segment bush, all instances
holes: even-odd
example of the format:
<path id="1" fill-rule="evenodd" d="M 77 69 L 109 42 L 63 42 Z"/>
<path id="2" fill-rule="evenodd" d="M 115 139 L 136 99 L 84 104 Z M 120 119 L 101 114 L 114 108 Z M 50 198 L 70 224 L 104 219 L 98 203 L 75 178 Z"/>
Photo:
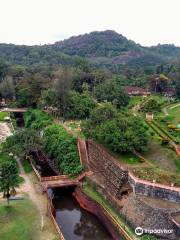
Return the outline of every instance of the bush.
<path id="1" fill-rule="evenodd" d="M 64 174 L 72 175 L 76 175 L 80 173 L 82 171 L 82 167 L 80 163 L 79 155 L 77 147 L 77 143 L 76 138 L 73 137 L 68 134 L 63 127 L 59 125 L 53 124 L 48 127 L 44 130 L 43 141 L 43 145 L 45 150 L 52 159 L 54 159 L 55 163 L 60 171 Z"/>
<path id="2" fill-rule="evenodd" d="M 160 109 L 160 104 L 154 99 L 150 99 L 144 103 L 141 108 L 142 111 L 146 113 L 149 112 L 156 113 L 154 112 L 158 112 L 162 109 Z"/>
<path id="3" fill-rule="evenodd" d="M 51 116 L 45 112 L 44 112 L 40 110 L 34 109 L 32 109 L 30 110 L 24 114 L 25 127 L 30 128 L 35 130 L 39 129 L 43 129 L 42 128 L 47 126 L 52 123 L 53 120 Z"/>

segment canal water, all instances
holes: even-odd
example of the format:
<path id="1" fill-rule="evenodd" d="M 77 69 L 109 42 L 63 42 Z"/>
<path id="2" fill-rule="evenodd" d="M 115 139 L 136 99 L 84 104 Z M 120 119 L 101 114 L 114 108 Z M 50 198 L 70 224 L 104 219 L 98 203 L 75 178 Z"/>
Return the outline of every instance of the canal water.
<path id="1" fill-rule="evenodd" d="M 66 240 L 112 240 L 112 238 L 108 232 L 99 220 L 92 214 L 85 210 L 81 208 L 79 204 L 76 200 L 72 194 L 74 189 L 72 188 L 60 188 L 58 189 L 50 189 L 51 193 L 49 192 L 52 195 L 53 199 L 53 203 L 56 213 L 56 220 L 62 231 Z"/>

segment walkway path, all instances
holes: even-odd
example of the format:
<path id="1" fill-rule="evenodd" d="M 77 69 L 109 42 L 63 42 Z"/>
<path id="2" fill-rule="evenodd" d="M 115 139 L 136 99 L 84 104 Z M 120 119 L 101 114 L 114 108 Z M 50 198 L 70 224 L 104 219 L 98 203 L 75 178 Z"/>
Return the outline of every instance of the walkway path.
<path id="1" fill-rule="evenodd" d="M 0 122 L 0 143 L 6 140 L 6 138 L 12 134 L 11 131 L 11 129 L 9 128 L 8 124 L 4 122 Z"/>
<path id="2" fill-rule="evenodd" d="M 47 209 L 47 200 L 45 196 L 43 195 L 40 187 L 37 183 L 33 175 L 26 174 L 23 167 L 21 162 L 18 157 L 16 160 L 20 170 L 20 176 L 24 178 L 25 182 L 17 189 L 17 193 L 24 194 L 24 193 L 29 195 L 29 198 L 33 201 L 37 208 L 39 212 L 40 217 L 39 230 L 40 239 L 38 240 L 54 240 L 58 239 L 56 232 L 52 223 L 49 217 L 47 215 L 46 217 Z M 44 227 L 43 231 L 40 230 L 41 226 L 41 220 L 43 216 Z"/>

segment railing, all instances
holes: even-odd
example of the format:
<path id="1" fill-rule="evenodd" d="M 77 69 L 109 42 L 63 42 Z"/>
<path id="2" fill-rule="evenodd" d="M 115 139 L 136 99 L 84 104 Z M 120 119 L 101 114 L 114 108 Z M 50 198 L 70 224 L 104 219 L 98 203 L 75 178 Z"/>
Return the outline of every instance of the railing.
<path id="1" fill-rule="evenodd" d="M 150 181 L 140 179 L 136 177 L 130 172 L 128 172 L 129 177 L 136 183 L 134 184 L 138 183 L 145 184 L 143 185 L 151 186 L 164 189 L 178 192 L 179 194 L 180 190 L 180 187 L 168 186 L 163 184 L 148 182 Z"/>
<path id="2" fill-rule="evenodd" d="M 55 227 L 60 237 L 60 240 L 65 240 L 64 236 L 61 229 L 57 223 L 55 218 L 56 214 L 55 209 L 52 202 L 52 198 L 51 200 L 47 195 L 48 207 L 48 211 L 49 209 L 50 216 Z"/>
<path id="3" fill-rule="evenodd" d="M 98 199 L 91 198 L 98 204 L 99 204 L 102 209 L 102 210 L 105 215 L 112 223 L 117 229 L 120 234 L 123 235 L 126 240 L 137 240 L 137 238 L 134 238 L 133 236 L 133 239 L 123 226 L 121 226 L 121 225 L 118 221 L 112 214 L 101 202 L 101 201 L 96 200 Z M 84 190 L 83 192 L 88 196 L 88 195 Z"/>
<path id="4" fill-rule="evenodd" d="M 53 176 L 45 177 L 41 177 L 41 181 L 40 179 L 41 182 L 48 181 L 64 180 L 69 180 L 69 177 L 66 175 L 61 175 L 57 176 Z"/>

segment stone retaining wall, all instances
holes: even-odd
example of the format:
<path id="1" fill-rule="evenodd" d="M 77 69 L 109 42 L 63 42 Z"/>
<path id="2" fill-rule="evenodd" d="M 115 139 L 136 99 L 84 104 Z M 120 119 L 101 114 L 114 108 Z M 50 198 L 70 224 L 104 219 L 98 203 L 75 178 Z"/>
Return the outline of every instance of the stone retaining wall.
<path id="1" fill-rule="evenodd" d="M 175 202 L 180 202 L 180 187 L 168 186 L 156 183 L 152 183 L 148 181 L 140 179 L 134 176 L 131 172 L 126 169 L 115 159 L 102 147 L 91 140 L 86 141 L 87 146 L 88 158 L 90 167 L 95 174 L 96 174 L 99 179 L 101 179 L 105 186 L 113 197 L 120 198 L 122 193 L 126 189 L 130 189 L 129 186 L 131 186 L 135 194 L 139 194 L 152 197 L 156 197 L 161 199 L 170 201 Z"/>
<path id="2" fill-rule="evenodd" d="M 147 181 L 139 179 L 134 176 L 129 172 L 128 177 L 129 175 L 129 182 L 133 188 L 133 192 L 137 194 L 139 194 L 152 197 L 156 197 L 161 199 L 170 201 L 175 202 L 180 202 L 180 188 L 167 186 L 161 185 L 162 184 L 151 183 Z"/>
<path id="3" fill-rule="evenodd" d="M 129 188 L 128 179 L 128 171 L 118 164 L 115 159 L 111 156 L 101 147 L 90 140 L 87 141 L 88 162 L 89 160 L 90 169 L 94 172 L 97 177 L 97 178 L 101 179 L 103 185 L 107 188 L 108 188 L 109 194 L 117 198 L 121 198 L 121 192 L 125 187 Z"/>

